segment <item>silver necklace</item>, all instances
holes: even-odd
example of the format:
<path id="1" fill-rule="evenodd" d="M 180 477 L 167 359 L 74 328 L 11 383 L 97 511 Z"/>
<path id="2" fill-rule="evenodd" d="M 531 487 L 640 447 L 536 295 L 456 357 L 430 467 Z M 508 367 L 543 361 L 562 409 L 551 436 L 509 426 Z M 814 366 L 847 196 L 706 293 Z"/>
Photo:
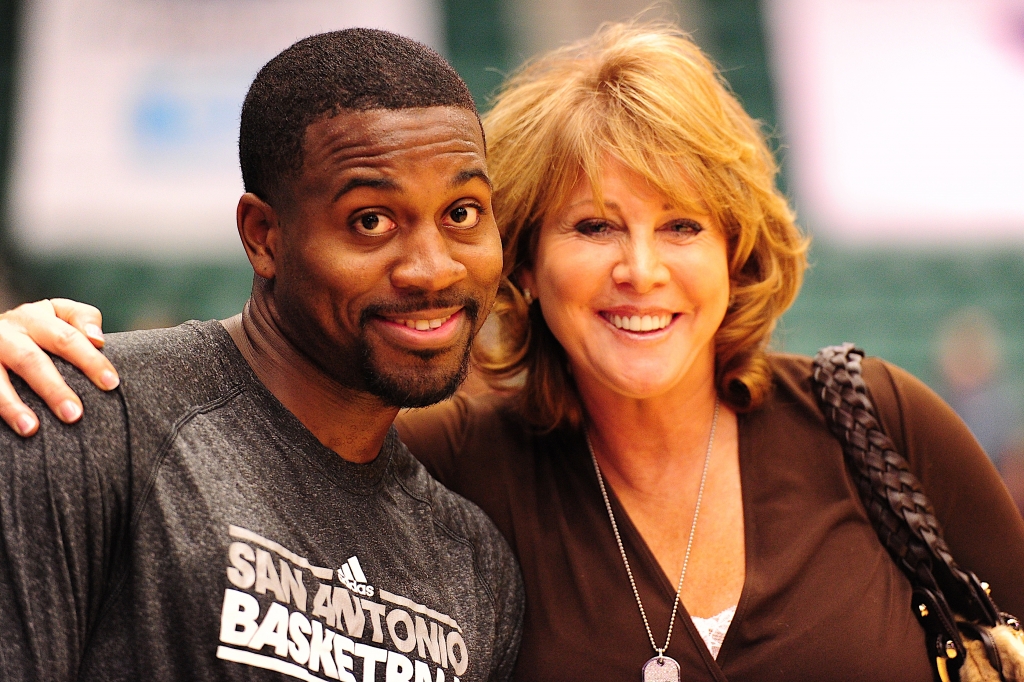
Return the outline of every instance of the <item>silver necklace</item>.
<path id="1" fill-rule="evenodd" d="M 654 639 L 624 548 L 611 505 L 603 477 L 588 432 L 584 434 L 613 531 L 649 640 L 656 655 L 647 661 L 642 668 L 642 682 L 681 682 L 681 669 L 679 663 L 672 658 L 664 655 L 670 643 L 680 600 L 680 596 L 687 569 L 702 501 L 719 412 L 719 402 L 716 396 L 713 418 L 694 512 L 681 573 L 676 592 L 665 644 L 659 648 Z"/>

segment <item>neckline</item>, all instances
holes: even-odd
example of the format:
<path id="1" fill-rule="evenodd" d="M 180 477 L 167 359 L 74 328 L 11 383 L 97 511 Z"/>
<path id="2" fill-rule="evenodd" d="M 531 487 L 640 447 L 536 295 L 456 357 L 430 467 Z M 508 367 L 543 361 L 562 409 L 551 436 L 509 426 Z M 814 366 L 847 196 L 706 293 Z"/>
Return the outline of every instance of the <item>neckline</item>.
<path id="1" fill-rule="evenodd" d="M 393 460 L 405 452 L 393 424 L 389 429 L 377 457 L 369 462 L 361 464 L 346 460 L 337 453 L 324 445 L 277 398 L 259 379 L 236 345 L 226 328 L 217 319 L 197 325 L 210 333 L 221 354 L 221 361 L 227 374 L 249 394 L 269 425 L 271 436 L 282 451 L 299 457 L 318 469 L 335 484 L 349 492 L 360 494 L 372 494 L 380 488 Z"/>
<path id="2" fill-rule="evenodd" d="M 725 614 L 731 612 L 731 615 L 735 615 L 737 604 L 734 604 L 709 617 L 690 616 L 691 620 L 706 622 L 720 621 Z"/>
<path id="3" fill-rule="evenodd" d="M 750 440 L 747 430 L 748 416 L 740 412 L 737 416 L 737 431 L 740 471 L 741 496 L 743 507 L 744 529 L 744 581 L 731 623 L 734 624 L 743 620 L 753 583 L 751 577 L 756 567 L 752 550 L 754 524 L 751 515 L 751 498 L 752 490 L 747 480 Z M 675 595 L 675 588 L 611 487 L 608 493 L 624 543 L 637 559 L 636 567 L 646 572 L 646 576 L 652 583 L 666 603 L 670 604 Z M 692 617 L 681 599 L 677 616 L 682 622 L 675 627 L 683 627 L 705 662 L 710 672 L 721 680 L 725 679 L 719 662 L 727 649 L 730 638 L 728 632 L 720 650 L 718 658 L 713 657 L 693 622 Z M 584 435 L 581 431 L 573 436 L 576 465 L 583 466 L 600 510 L 604 512 L 599 485 L 591 463 Z M 624 589 L 629 590 L 629 584 L 623 579 Z"/>

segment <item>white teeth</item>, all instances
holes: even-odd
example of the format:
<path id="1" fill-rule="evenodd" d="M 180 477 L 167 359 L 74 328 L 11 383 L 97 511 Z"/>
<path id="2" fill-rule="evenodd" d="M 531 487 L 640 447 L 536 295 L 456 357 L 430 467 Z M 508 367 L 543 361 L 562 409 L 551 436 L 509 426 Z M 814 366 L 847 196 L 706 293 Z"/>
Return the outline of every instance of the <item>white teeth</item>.
<path id="1" fill-rule="evenodd" d="M 616 328 L 637 332 L 657 331 L 668 326 L 672 320 L 672 314 L 657 316 L 648 315 L 638 316 L 640 315 L 627 316 L 611 315 L 610 320 Z"/>
<path id="2" fill-rule="evenodd" d="M 449 317 L 430 319 L 397 319 L 393 320 L 398 324 L 404 325 L 411 329 L 422 331 L 439 328 L 452 317 L 448 316 Z"/>

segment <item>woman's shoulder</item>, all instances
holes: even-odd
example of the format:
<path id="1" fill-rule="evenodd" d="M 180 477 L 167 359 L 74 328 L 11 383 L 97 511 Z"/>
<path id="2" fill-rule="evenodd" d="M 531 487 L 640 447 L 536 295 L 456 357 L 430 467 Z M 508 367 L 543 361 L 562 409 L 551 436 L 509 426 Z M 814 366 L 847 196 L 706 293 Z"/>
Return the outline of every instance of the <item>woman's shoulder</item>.
<path id="1" fill-rule="evenodd" d="M 946 539 L 959 563 L 991 582 L 998 602 L 1012 611 L 1022 609 L 1021 594 L 1008 591 L 1007 586 L 1019 585 L 1024 576 L 1024 523 L 993 465 L 960 417 L 925 383 L 902 368 L 878 358 L 868 357 L 862 362 L 863 376 L 880 422 L 899 452 L 903 455 L 934 506 L 936 515 L 944 528 Z M 769 358 L 775 377 L 775 394 L 769 399 L 775 403 L 797 401 L 821 415 L 811 384 L 813 361 L 810 357 L 787 354 L 772 354 Z"/>
<path id="2" fill-rule="evenodd" d="M 862 363 L 862 376 L 882 427 L 909 461 L 916 474 L 921 475 L 917 470 L 922 464 L 921 455 L 934 452 L 931 457 L 939 457 L 948 452 L 980 452 L 972 435 L 955 412 L 925 383 L 910 373 L 896 365 L 877 357 L 866 356 Z M 812 383 L 813 359 L 803 355 L 784 353 L 770 353 L 768 359 L 774 375 L 774 395 L 769 399 L 778 402 L 795 402 L 817 415 L 821 413 Z M 937 433 L 948 439 L 952 448 L 936 449 L 933 438 Z"/>
<path id="3" fill-rule="evenodd" d="M 490 466 L 500 457 L 513 455 L 528 446 L 529 428 L 516 409 L 514 397 L 495 393 L 468 394 L 460 391 L 448 400 L 426 408 L 403 411 L 396 420 L 395 425 L 403 442 L 434 476 L 449 486 L 460 469 L 471 465 L 472 460 L 485 458 Z"/>
<path id="4" fill-rule="evenodd" d="M 520 422 L 512 396 L 494 393 L 483 393 L 471 394 L 460 391 L 449 399 L 428 407 L 401 411 L 395 423 L 405 444 L 439 441 L 443 439 L 455 450 L 461 449 L 467 439 L 477 431 L 493 431 L 507 429 Z"/>
<path id="5" fill-rule="evenodd" d="M 942 417 L 959 421 L 957 417 L 938 395 L 923 382 L 905 370 L 879 357 L 866 356 L 862 363 L 862 376 L 885 426 L 902 428 L 903 424 L 887 423 L 898 416 L 894 413 L 906 409 L 929 412 L 929 418 Z M 769 353 L 768 358 L 777 391 L 781 388 L 784 392 L 803 399 L 816 408 L 817 404 L 812 383 L 813 367 L 813 358 L 804 355 L 787 353 Z"/>

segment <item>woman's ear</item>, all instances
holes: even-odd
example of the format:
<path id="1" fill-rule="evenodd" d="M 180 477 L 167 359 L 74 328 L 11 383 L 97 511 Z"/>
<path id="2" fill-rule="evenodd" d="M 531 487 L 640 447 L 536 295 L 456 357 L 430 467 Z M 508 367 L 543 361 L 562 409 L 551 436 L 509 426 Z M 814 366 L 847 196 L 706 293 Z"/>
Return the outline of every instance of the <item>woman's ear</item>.
<path id="1" fill-rule="evenodd" d="M 281 235 L 280 219 L 274 208 L 253 193 L 245 193 L 240 197 L 236 212 L 236 221 L 238 231 L 249 260 L 255 273 L 266 280 L 273 280 L 276 273 L 276 263 Z"/>
<path id="2" fill-rule="evenodd" d="M 537 298 L 537 292 L 535 286 L 535 282 L 532 270 L 522 268 L 516 271 L 514 278 L 515 282 L 525 298 L 528 306 Z"/>

